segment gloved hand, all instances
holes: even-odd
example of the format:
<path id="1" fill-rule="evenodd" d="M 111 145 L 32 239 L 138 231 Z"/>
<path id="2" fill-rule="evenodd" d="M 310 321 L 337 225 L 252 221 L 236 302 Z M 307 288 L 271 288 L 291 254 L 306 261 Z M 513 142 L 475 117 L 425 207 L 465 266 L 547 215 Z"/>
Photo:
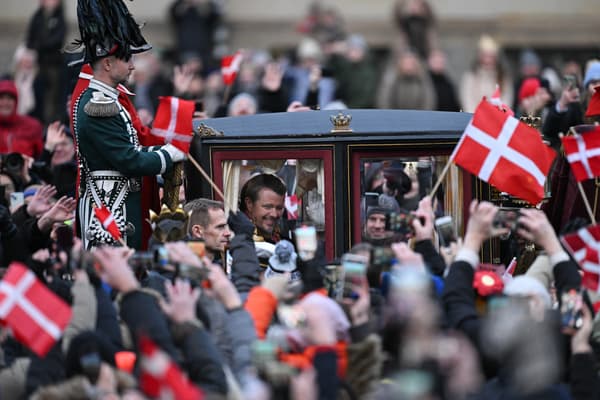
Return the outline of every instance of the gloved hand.
<path id="1" fill-rule="evenodd" d="M 169 155 L 172 161 L 173 162 L 177 162 L 185 160 L 186 156 L 186 154 L 171 144 L 170 143 L 163 146 L 162 145 L 162 150 L 165 150 Z"/>
<path id="2" fill-rule="evenodd" d="M 4 205 L 0 205 L 0 235 L 4 238 L 10 238 L 16 234 L 17 230 L 16 226 L 12 220 L 10 212 L 8 208 Z"/>
<path id="3" fill-rule="evenodd" d="M 244 212 L 240 211 L 235 212 L 231 211 L 229 214 L 228 221 L 229 228 L 236 234 L 245 234 L 248 238 L 252 238 L 254 231 L 254 226 L 253 224 Z"/>

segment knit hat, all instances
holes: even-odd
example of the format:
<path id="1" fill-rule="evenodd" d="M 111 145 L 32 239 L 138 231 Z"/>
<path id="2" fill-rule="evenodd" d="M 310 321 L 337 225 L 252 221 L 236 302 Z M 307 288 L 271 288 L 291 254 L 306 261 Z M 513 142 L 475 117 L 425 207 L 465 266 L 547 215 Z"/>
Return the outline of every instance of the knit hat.
<path id="1" fill-rule="evenodd" d="M 391 212 L 391 209 L 387 207 L 379 206 L 369 206 L 367 210 L 367 218 L 374 214 L 382 214 L 386 215 Z"/>
<path id="2" fill-rule="evenodd" d="M 540 80 L 537 78 L 528 78 L 523 81 L 520 87 L 518 94 L 518 98 L 519 102 L 523 101 L 524 99 L 535 95 L 537 91 L 541 86 Z"/>
<path id="3" fill-rule="evenodd" d="M 585 88 L 591 81 L 600 80 L 600 61 L 594 61 L 589 64 L 585 74 L 585 75 L 583 84 Z"/>
<path id="4" fill-rule="evenodd" d="M 290 281 L 294 281 L 302 278 L 297 270 L 297 263 L 296 265 L 297 256 L 292 243 L 286 240 L 281 240 L 275 245 L 274 254 L 269 259 L 269 264 L 265 273 L 265 278 L 277 274 L 281 274 L 287 272 L 291 273 Z"/>
<path id="5" fill-rule="evenodd" d="M 541 67 L 541 61 L 539 57 L 533 50 L 529 49 L 523 51 L 520 55 L 520 64 L 521 66 L 528 65 L 534 65 L 540 67 Z"/>
<path id="6" fill-rule="evenodd" d="M 516 277 L 505 286 L 503 293 L 508 296 L 523 296 L 536 295 L 542 298 L 547 308 L 550 308 L 552 303 L 550 295 L 542 283 L 538 280 L 532 277 L 524 275 L 521 275 Z"/>

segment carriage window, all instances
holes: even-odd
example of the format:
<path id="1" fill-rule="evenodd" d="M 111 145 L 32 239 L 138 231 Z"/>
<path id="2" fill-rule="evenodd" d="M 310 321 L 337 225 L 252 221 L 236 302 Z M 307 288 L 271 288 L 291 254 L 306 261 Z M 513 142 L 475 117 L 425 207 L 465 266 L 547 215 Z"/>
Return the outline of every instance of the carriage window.
<path id="1" fill-rule="evenodd" d="M 325 208 L 324 204 L 325 180 L 323 161 L 318 159 L 270 159 L 268 160 L 228 160 L 222 162 L 224 192 L 227 197 L 227 203 L 236 211 L 239 207 L 239 194 L 245 182 L 256 174 L 265 173 L 277 174 L 283 181 L 287 190 L 285 202 L 286 212 L 284 216 L 286 228 L 292 229 L 296 226 L 302 224 L 314 225 L 318 231 L 323 232 L 325 228 Z"/>
<path id="2" fill-rule="evenodd" d="M 355 220 L 360 221 L 361 235 L 366 234 L 369 209 L 373 212 L 376 208 L 380 211 L 385 211 L 397 214 L 408 214 L 418 208 L 419 201 L 430 193 L 447 161 L 449 156 L 422 156 L 412 157 L 360 158 L 359 166 L 361 179 L 360 184 L 360 214 L 355 216 Z M 455 227 L 458 231 L 462 231 L 463 197 L 463 186 L 462 175 L 457 167 L 452 166 L 442 183 L 433 200 L 434 211 L 437 218 L 448 214 L 453 217 Z"/>

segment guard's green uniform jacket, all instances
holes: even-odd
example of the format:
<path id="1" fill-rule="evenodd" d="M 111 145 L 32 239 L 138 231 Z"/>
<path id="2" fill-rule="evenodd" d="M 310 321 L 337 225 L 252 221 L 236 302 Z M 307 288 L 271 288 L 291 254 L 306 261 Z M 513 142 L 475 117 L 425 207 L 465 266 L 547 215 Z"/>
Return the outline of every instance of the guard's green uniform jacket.
<path id="1" fill-rule="evenodd" d="M 92 79 L 89 86 L 76 101 L 74 109 L 74 127 L 80 171 L 80 186 L 78 210 L 78 217 L 82 239 L 86 248 L 104 243 L 115 243 L 112 238 L 95 217 L 92 207 L 104 205 L 110 209 L 122 235 L 129 247 L 137 249 L 141 248 L 142 221 L 148 216 L 141 216 L 141 177 L 147 175 L 155 175 L 164 173 L 172 167 L 172 161 L 168 153 L 159 146 L 153 147 L 141 147 L 129 114 L 119 103 L 117 90 L 99 81 Z"/>

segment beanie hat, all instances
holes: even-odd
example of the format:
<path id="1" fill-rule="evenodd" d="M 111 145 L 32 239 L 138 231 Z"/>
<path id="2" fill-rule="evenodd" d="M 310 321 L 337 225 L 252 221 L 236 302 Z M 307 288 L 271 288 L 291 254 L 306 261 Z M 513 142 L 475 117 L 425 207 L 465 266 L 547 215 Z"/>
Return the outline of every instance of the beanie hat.
<path id="1" fill-rule="evenodd" d="M 540 80 L 537 78 L 528 78 L 523 81 L 520 87 L 518 94 L 518 99 L 520 103 L 524 99 L 530 97 L 536 94 L 537 91 L 541 86 Z"/>
<path id="2" fill-rule="evenodd" d="M 600 61 L 594 61 L 589 64 L 585 74 L 585 75 L 583 84 L 585 88 L 591 81 L 597 80 L 600 80 Z"/>
<path id="3" fill-rule="evenodd" d="M 521 275 L 516 277 L 505 286 L 504 290 L 504 294 L 508 296 L 523 296 L 536 295 L 542 298 L 547 308 L 550 308 L 552 304 L 550 295 L 542 283 L 538 280 L 532 277 L 524 275 Z"/>
<path id="4" fill-rule="evenodd" d="M 382 206 L 369 206 L 367 210 L 367 218 L 374 214 L 381 214 L 386 215 L 392 211 L 390 208 Z"/>
<path id="5" fill-rule="evenodd" d="M 520 56 L 520 64 L 521 66 L 528 65 L 535 65 L 539 67 L 541 67 L 541 61 L 539 57 L 533 50 L 529 49 L 527 49 L 522 52 Z"/>
<path id="6" fill-rule="evenodd" d="M 302 278 L 297 270 L 297 263 L 296 265 L 297 256 L 292 243 L 286 240 L 280 240 L 275 246 L 273 255 L 269 257 L 269 264 L 265 273 L 265 278 L 277 274 L 281 274 L 287 272 L 291 273 L 290 281 L 294 281 Z"/>

